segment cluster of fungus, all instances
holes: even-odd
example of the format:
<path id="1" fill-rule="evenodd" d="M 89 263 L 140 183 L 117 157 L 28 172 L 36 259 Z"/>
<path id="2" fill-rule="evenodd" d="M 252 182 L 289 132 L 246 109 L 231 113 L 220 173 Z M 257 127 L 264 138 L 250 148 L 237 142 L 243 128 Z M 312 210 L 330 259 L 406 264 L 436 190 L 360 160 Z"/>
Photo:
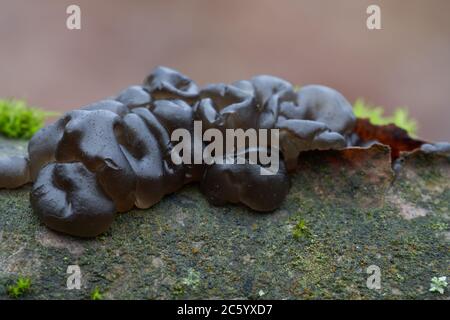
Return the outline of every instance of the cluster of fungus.
<path id="1" fill-rule="evenodd" d="M 356 122 L 350 103 L 337 90 L 317 85 L 309 85 L 297 90 L 287 81 L 271 76 L 263 75 L 230 84 L 212 84 L 200 89 L 191 79 L 174 70 L 158 66 L 146 79 L 142 86 L 131 86 L 114 98 L 97 102 L 67 113 L 54 123 L 37 132 L 29 142 L 27 157 L 0 159 L 0 188 L 14 188 L 29 182 L 34 182 L 31 194 L 31 203 L 34 211 L 49 228 L 79 237 L 91 237 L 102 233 L 109 228 L 117 212 L 125 212 L 133 208 L 148 208 L 159 202 L 165 195 L 172 193 L 191 182 L 199 182 L 200 188 L 210 202 L 217 205 L 228 203 L 241 203 L 256 211 L 270 211 L 279 207 L 289 190 L 289 173 L 296 169 L 299 154 L 303 151 L 341 149 L 350 145 Z M 173 147 L 170 134 L 181 127 L 192 132 L 194 121 L 202 121 L 203 129 L 214 128 L 222 131 L 228 129 L 280 129 L 280 168 L 275 175 L 261 175 L 259 163 L 231 164 L 173 164 L 170 154 Z"/>

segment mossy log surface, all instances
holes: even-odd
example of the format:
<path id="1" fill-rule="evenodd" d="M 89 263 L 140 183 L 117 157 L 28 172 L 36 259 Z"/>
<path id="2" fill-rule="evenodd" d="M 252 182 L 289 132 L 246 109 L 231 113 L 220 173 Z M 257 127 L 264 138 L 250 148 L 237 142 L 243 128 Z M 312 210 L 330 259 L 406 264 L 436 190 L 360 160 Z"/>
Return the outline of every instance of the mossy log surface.
<path id="1" fill-rule="evenodd" d="M 29 197 L 30 185 L 18 190 L 0 190 L 0 298 L 9 299 L 6 288 L 20 276 L 31 278 L 31 290 L 22 299 L 88 299 L 96 287 L 105 299 L 187 299 L 230 298 L 257 299 L 435 299 L 449 299 L 448 287 L 443 295 L 429 291 L 431 277 L 449 275 L 450 161 L 447 157 L 414 152 L 405 157 L 401 168 L 396 175 L 391 168 L 389 149 L 379 144 L 369 149 L 354 149 L 346 151 L 310 152 L 303 154 L 298 172 L 292 176 L 292 187 L 281 208 L 272 213 L 255 213 L 241 206 L 214 207 L 208 204 L 195 185 L 187 186 L 148 210 L 136 210 L 118 215 L 111 229 L 105 234 L 94 239 L 82 240 L 53 232 L 41 224 L 30 208 Z M 79 265 L 82 273 L 81 290 L 67 290 L 67 265 Z M 26 142 L 0 139 L 0 155 L 24 154 Z M 381 269 L 381 290 L 369 289 L 366 284 L 369 275 L 365 272 L 371 264 Z"/>

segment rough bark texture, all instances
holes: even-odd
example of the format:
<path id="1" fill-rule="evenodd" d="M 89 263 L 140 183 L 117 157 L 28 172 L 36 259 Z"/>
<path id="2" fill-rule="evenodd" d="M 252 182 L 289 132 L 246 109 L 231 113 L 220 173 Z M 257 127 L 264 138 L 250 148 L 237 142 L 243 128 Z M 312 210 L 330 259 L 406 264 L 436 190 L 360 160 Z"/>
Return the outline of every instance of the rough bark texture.
<path id="1" fill-rule="evenodd" d="M 31 290 L 23 299 L 88 299 L 96 286 L 106 299 L 238 298 L 263 299 L 267 298 L 284 299 L 347 298 L 351 299 L 448 298 L 448 288 L 443 296 L 429 291 L 431 277 L 448 275 L 449 262 L 450 160 L 446 157 L 415 152 L 406 157 L 397 176 L 391 169 L 389 148 L 375 144 L 372 148 L 342 151 L 310 152 L 303 154 L 298 172 L 292 177 L 292 188 L 281 208 L 272 213 L 255 213 L 241 206 L 212 207 L 198 191 L 196 185 L 188 186 L 147 210 L 134 210 L 119 216 L 108 233 L 92 240 L 82 240 L 54 233 L 41 224 L 31 210 L 29 202 L 29 186 L 18 190 L 0 190 L 0 298 L 9 298 L 6 287 L 22 275 L 32 280 Z M 79 264 L 82 272 L 82 290 L 66 290 L 67 265 Z M 0 155 L 24 154 L 26 143 L 1 139 Z M 381 268 L 381 290 L 369 290 L 366 285 L 368 275 L 366 270 L 372 264 Z"/>

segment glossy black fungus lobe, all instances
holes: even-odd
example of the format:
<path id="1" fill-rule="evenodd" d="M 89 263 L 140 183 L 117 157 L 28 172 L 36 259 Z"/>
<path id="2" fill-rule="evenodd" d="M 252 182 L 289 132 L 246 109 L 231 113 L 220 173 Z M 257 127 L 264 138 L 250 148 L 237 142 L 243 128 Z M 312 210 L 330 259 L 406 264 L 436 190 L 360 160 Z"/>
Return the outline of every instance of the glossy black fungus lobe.
<path id="1" fill-rule="evenodd" d="M 31 199 L 33 209 L 47 226 L 55 230 L 76 236 L 91 237 L 107 231 L 116 213 L 127 211 L 134 207 L 148 208 L 160 201 L 164 196 L 177 190 L 187 183 L 197 181 L 206 197 L 212 204 L 241 203 L 256 211 L 272 211 L 280 206 L 288 192 L 290 183 L 288 172 L 296 169 L 298 156 L 302 151 L 345 148 L 356 121 L 351 106 L 341 94 L 333 89 L 317 85 L 306 86 L 297 91 L 288 81 L 268 75 L 263 75 L 230 84 L 211 84 L 200 89 L 191 79 L 176 71 L 165 67 L 158 67 L 147 77 L 142 86 L 135 85 L 123 90 L 114 98 L 106 99 L 67 113 L 57 121 L 38 132 L 29 143 L 29 158 L 12 158 L 0 159 L 0 188 L 14 188 L 30 181 L 34 182 Z M 279 169 L 276 174 L 267 175 L 260 174 L 265 168 L 261 163 L 227 164 L 173 164 L 170 153 L 174 145 L 170 138 L 174 130 L 182 128 L 192 132 L 194 121 L 201 121 L 203 130 L 213 128 L 222 132 L 228 129 L 279 129 L 280 136 L 279 157 Z"/>

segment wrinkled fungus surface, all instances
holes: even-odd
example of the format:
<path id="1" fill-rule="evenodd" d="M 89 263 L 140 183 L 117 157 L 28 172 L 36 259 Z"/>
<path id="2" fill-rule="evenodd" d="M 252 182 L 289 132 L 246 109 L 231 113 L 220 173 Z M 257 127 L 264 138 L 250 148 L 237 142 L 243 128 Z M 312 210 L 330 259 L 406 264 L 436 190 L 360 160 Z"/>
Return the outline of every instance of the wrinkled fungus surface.
<path id="1" fill-rule="evenodd" d="M 49 228 L 80 237 L 96 236 L 109 228 L 117 212 L 126 212 L 134 207 L 149 208 L 187 183 L 200 182 L 200 189 L 212 204 L 241 203 L 256 211 L 270 211 L 279 207 L 288 192 L 290 184 L 288 173 L 296 169 L 300 153 L 305 151 L 339 149 L 370 144 L 374 140 L 393 146 L 394 153 L 419 147 L 422 143 L 401 134 L 401 143 L 396 135 L 379 128 L 366 127 L 356 120 L 349 102 L 336 90 L 318 85 L 309 85 L 297 90 L 287 81 L 273 76 L 263 75 L 230 84 L 211 84 L 200 89 L 191 79 L 176 71 L 165 67 L 157 67 L 145 80 L 143 86 L 132 86 L 122 91 L 114 98 L 103 100 L 67 113 L 57 121 L 36 133 L 29 143 L 27 159 L 19 157 L 0 159 L 0 188 L 16 188 L 28 182 L 34 182 L 31 194 L 31 203 L 34 211 Z M 201 121 L 203 130 L 213 128 L 223 132 L 227 129 L 279 129 L 280 167 L 275 175 L 260 175 L 260 163 L 228 164 L 173 164 L 170 153 L 174 145 L 170 138 L 173 131 L 181 127 L 192 132 L 195 119 Z M 428 150 L 436 147 L 432 145 L 424 148 Z"/>

